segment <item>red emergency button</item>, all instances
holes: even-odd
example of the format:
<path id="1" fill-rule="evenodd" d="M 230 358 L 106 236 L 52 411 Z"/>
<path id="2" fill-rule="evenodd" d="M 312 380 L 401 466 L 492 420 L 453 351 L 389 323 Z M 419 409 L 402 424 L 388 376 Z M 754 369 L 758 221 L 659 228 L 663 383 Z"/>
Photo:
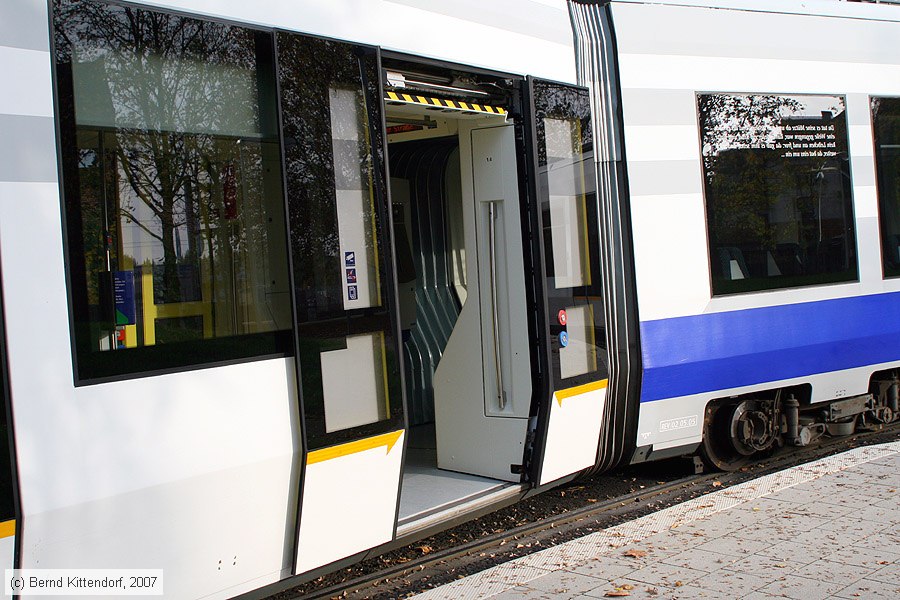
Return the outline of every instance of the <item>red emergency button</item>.
<path id="1" fill-rule="evenodd" d="M 558 321 L 560 325 L 565 326 L 567 323 L 567 315 L 565 310 L 561 309 L 558 313 Z"/>

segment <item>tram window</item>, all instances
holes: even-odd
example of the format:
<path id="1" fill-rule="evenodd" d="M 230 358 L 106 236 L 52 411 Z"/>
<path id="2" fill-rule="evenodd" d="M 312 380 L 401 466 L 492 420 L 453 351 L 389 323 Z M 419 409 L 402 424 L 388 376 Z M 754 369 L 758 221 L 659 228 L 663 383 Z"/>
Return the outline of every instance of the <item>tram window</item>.
<path id="1" fill-rule="evenodd" d="M 871 106 L 874 129 L 878 195 L 883 259 L 883 269 L 885 277 L 900 277 L 900 98 L 871 98 Z"/>
<path id="2" fill-rule="evenodd" d="M 852 281 L 858 277 L 844 98 L 837 96 L 718 94 L 698 94 L 712 289 L 714 295 Z"/>
<path id="3" fill-rule="evenodd" d="M 277 128 L 272 34 L 169 14 L 90 1 L 59 0 L 54 10 L 71 283 L 79 379 L 83 380 L 289 351 L 290 310 L 280 155 Z"/>

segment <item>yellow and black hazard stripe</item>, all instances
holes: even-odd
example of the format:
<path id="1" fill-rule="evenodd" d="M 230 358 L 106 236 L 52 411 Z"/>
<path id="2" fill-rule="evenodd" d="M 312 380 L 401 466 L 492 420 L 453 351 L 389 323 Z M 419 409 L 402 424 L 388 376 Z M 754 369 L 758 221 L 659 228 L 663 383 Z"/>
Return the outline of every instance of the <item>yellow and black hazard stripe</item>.
<path id="1" fill-rule="evenodd" d="M 505 108 L 481 104 L 470 103 L 453 100 L 391 92 L 387 92 L 386 102 L 393 104 L 410 104 L 421 105 L 433 109 L 456 110 L 474 114 L 480 114 L 500 116 L 506 116 L 507 112 Z"/>

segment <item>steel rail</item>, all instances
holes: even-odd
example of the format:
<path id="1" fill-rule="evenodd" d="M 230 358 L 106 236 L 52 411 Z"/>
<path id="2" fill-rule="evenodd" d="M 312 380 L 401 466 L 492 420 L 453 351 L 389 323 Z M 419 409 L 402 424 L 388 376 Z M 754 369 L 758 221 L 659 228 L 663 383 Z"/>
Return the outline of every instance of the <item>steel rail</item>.
<path id="1" fill-rule="evenodd" d="M 889 433 L 900 433 L 900 421 L 877 431 L 857 433 L 852 436 L 826 439 L 812 447 L 789 449 L 747 466 L 757 468 L 752 473 L 744 471 L 716 472 L 693 475 L 598 502 L 560 514 L 544 518 L 458 545 L 441 550 L 330 586 L 295 597 L 312 600 L 323 598 L 332 598 L 351 592 L 358 592 L 382 582 L 414 573 L 437 564 L 466 556 L 497 546 L 506 541 L 519 538 L 616 511 L 629 514 L 648 509 L 647 503 L 655 498 L 684 489 L 689 489 L 708 481 L 721 480 L 724 486 L 705 489 L 699 496 L 722 489 L 727 485 L 753 479 L 792 466 L 815 460 L 835 453 L 835 447 L 844 446 L 851 447 L 853 442 L 863 441 Z M 546 548 L 538 546 L 531 549 L 534 553 Z"/>

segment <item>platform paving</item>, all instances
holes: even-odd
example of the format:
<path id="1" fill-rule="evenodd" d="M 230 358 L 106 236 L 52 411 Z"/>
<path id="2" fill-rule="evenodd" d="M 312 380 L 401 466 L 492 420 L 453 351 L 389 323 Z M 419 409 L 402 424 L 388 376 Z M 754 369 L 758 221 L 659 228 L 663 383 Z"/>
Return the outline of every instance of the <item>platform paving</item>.
<path id="1" fill-rule="evenodd" d="M 900 599 L 900 441 L 852 450 L 723 489 L 617 526 L 517 559 L 415 596 L 419 600 L 476 598 L 513 599 L 591 599 L 617 597 L 664 599 L 721 598 L 818 600 L 823 598 L 856 599 Z"/>

